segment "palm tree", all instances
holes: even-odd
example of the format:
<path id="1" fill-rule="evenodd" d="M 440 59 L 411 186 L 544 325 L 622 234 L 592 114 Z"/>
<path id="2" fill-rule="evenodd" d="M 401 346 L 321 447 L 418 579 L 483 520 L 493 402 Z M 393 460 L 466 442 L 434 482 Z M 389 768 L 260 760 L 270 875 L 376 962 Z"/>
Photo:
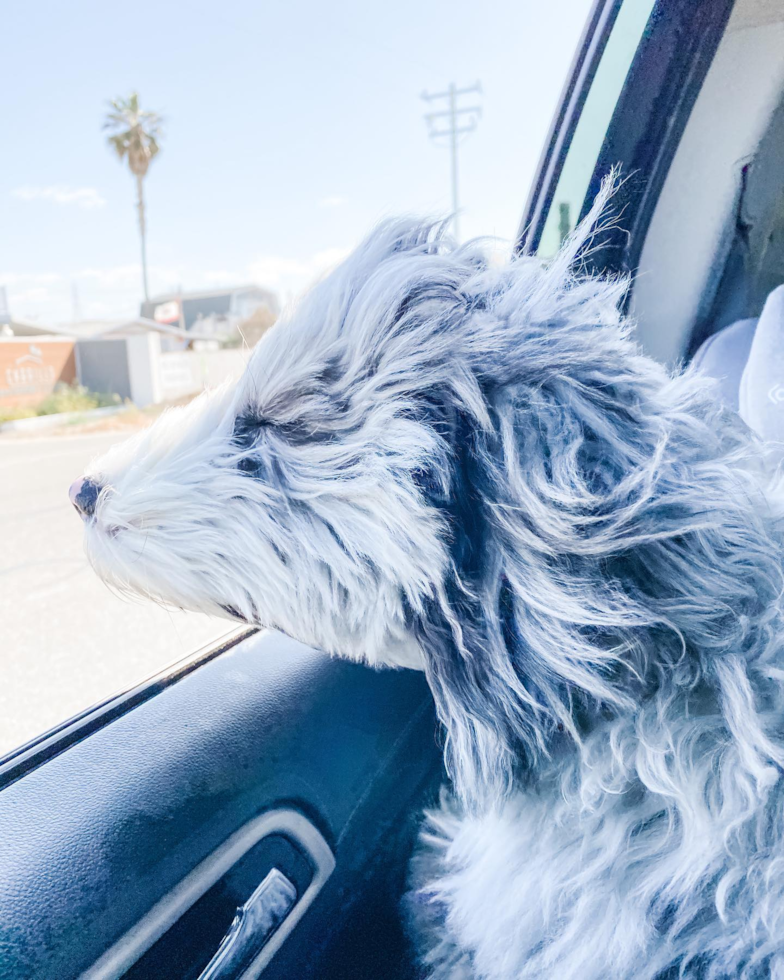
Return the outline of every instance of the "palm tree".
<path id="1" fill-rule="evenodd" d="M 117 98 L 109 102 L 110 110 L 106 116 L 103 129 L 113 131 L 108 137 L 108 143 L 115 151 L 121 161 L 127 158 L 129 167 L 136 179 L 137 191 L 137 204 L 141 241 L 143 285 L 145 300 L 149 300 L 147 274 L 145 209 L 143 191 L 143 181 L 152 160 L 159 153 L 159 144 L 162 128 L 162 119 L 157 113 L 140 110 L 138 93 L 134 92 L 126 99 Z"/>

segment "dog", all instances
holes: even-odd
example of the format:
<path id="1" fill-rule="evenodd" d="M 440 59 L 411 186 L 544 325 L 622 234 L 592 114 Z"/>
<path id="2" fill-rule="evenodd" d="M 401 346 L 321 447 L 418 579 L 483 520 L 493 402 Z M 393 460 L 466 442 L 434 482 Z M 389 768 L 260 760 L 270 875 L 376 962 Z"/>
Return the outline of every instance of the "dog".
<path id="1" fill-rule="evenodd" d="M 85 549 L 98 574 L 120 592 L 140 593 L 159 602 L 276 628 L 328 652 L 370 664 L 424 670 L 441 721 L 449 789 L 425 821 L 406 904 L 424 973 L 433 980 L 722 980 L 784 978 L 784 740 L 781 522 L 768 495 L 765 453 L 736 415 L 721 407 L 710 382 L 692 370 L 670 372 L 640 352 L 622 308 L 627 282 L 579 271 L 609 194 L 605 189 L 586 220 L 550 263 L 524 256 L 494 266 L 481 243 L 455 244 L 442 224 L 403 219 L 382 223 L 347 260 L 312 288 L 256 346 L 242 379 L 172 411 L 94 464 L 71 492 L 85 520 Z"/>

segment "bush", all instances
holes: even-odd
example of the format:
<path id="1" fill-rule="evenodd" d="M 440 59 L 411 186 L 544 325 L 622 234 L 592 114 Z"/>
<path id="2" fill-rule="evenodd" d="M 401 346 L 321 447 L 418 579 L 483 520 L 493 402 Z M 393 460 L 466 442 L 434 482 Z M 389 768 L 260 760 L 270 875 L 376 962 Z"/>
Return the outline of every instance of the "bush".
<path id="1" fill-rule="evenodd" d="M 23 407 L 0 408 L 0 423 L 33 417 L 37 414 L 35 408 L 28 406 Z"/>
<path id="2" fill-rule="evenodd" d="M 121 404 L 120 395 L 95 393 L 80 385 L 58 384 L 54 391 L 36 406 L 12 408 L 0 408 L 0 423 L 7 421 L 68 412 L 85 411 L 101 407 L 107 407 Z"/>

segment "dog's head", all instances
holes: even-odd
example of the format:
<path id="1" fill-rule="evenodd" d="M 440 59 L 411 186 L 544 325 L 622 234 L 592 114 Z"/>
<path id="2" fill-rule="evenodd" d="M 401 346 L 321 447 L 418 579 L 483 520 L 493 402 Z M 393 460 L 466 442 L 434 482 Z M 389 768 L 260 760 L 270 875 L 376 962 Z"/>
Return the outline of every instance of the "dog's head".
<path id="1" fill-rule="evenodd" d="M 743 443 L 717 417 L 698 381 L 674 379 L 638 352 L 617 309 L 624 282 L 576 277 L 571 269 L 586 228 L 549 265 L 525 257 L 494 267 L 477 244 L 457 248 L 437 226 L 399 220 L 379 227 L 347 261 L 316 286 L 259 343 L 240 382 L 178 408 L 94 464 L 77 490 L 84 515 L 87 552 L 98 573 L 112 585 L 169 603 L 277 628 L 337 655 L 425 668 L 447 735 L 448 758 L 459 787 L 468 795 L 513 776 L 521 758 L 546 750 L 553 737 L 577 737 L 590 714 L 633 705 L 667 669 L 682 685 L 696 684 L 705 650 L 724 648 L 748 626 L 758 594 L 715 557 L 738 548 L 748 557 L 754 549 L 737 486 L 716 460 Z"/>
<path id="2" fill-rule="evenodd" d="M 274 627 L 333 653 L 364 660 L 422 667 L 422 657 L 411 627 L 424 602 L 441 591 L 450 561 L 448 522 L 433 496 L 449 496 L 453 403 L 487 422 L 486 410 L 464 337 L 471 289 L 481 298 L 485 263 L 474 249 L 457 254 L 437 227 L 401 220 L 383 225 L 344 264 L 315 286 L 258 344 L 238 385 L 204 394 L 188 406 L 167 411 L 158 422 L 95 462 L 71 493 L 85 517 L 86 551 L 98 573 L 112 586 L 178 606 Z"/>

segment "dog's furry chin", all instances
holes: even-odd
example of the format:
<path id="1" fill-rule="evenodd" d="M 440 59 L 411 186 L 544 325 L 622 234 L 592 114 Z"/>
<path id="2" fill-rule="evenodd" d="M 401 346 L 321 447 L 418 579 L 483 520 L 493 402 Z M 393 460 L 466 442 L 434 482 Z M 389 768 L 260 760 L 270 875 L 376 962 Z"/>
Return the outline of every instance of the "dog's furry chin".
<path id="1" fill-rule="evenodd" d="M 404 220 L 383 225 L 261 341 L 238 388 L 212 393 L 98 462 L 89 475 L 103 486 L 85 541 L 94 566 L 112 585 L 172 603 L 271 625 L 338 655 L 425 669 L 444 728 L 446 759 L 455 794 L 428 816 L 407 902 L 423 963 L 433 980 L 653 980 L 679 976 L 712 980 L 784 978 L 784 853 L 781 529 L 763 494 L 764 460 L 740 421 L 719 407 L 707 382 L 689 371 L 673 376 L 638 351 L 618 310 L 625 283 L 576 275 L 575 261 L 605 203 L 601 198 L 587 222 L 548 266 L 527 258 L 491 267 L 479 245 L 453 246 L 440 227 Z"/>

